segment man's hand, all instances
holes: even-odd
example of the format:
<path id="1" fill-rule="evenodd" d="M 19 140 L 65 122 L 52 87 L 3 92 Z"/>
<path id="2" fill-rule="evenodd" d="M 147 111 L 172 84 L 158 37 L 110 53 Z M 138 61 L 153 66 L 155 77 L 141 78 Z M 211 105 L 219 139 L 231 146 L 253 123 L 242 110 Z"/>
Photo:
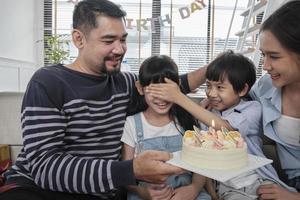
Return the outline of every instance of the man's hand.
<path id="1" fill-rule="evenodd" d="M 133 161 L 133 168 L 136 179 L 140 179 L 151 183 L 164 183 L 168 176 L 178 174 L 185 172 L 183 169 L 174 166 L 169 164 L 165 163 L 165 161 L 169 160 L 172 156 L 173 155 L 167 152 L 155 151 L 145 151 L 137 156 Z"/>
<path id="2" fill-rule="evenodd" d="M 276 184 L 268 184 L 266 185 L 262 185 L 257 189 L 257 193 L 259 197 L 260 200 L 272 199 L 273 200 L 298 200 L 300 199 L 300 195 L 299 193 L 291 192 L 280 186 Z"/>

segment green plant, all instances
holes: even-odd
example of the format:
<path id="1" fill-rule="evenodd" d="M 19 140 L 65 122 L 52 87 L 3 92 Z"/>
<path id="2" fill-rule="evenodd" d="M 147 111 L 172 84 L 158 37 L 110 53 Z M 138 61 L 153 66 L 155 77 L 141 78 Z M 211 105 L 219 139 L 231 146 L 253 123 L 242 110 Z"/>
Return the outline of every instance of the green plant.
<path id="1" fill-rule="evenodd" d="M 55 64 L 62 63 L 69 58 L 69 45 L 70 41 L 63 39 L 61 35 L 53 35 L 49 36 L 45 36 L 44 39 L 46 43 L 45 52 L 45 56 L 49 62 Z"/>

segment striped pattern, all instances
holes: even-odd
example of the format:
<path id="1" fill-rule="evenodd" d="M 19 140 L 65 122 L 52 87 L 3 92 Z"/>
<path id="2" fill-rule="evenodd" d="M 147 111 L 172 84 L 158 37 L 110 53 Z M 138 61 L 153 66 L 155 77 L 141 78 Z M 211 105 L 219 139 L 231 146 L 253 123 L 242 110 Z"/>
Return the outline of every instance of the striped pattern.
<path id="1" fill-rule="evenodd" d="M 126 117 L 126 113 L 132 91 L 133 84 L 136 77 L 128 73 L 121 73 L 115 76 L 109 76 L 105 79 L 95 79 L 95 77 L 83 77 L 77 73 L 70 77 L 71 71 L 61 66 L 51 66 L 55 69 L 48 68 L 39 70 L 33 77 L 24 98 L 22 112 L 22 127 L 24 147 L 11 171 L 6 176 L 24 176 L 31 179 L 42 188 L 58 191 L 99 195 L 101 193 L 109 193 L 122 183 L 118 183 L 120 176 L 126 178 L 127 184 L 131 184 L 135 181 L 129 166 L 123 162 L 113 162 L 120 159 L 121 144 L 120 140 Z M 57 107 L 60 103 L 55 101 L 60 94 L 64 94 L 62 99 L 71 99 L 68 101 L 61 103 L 61 107 Z M 75 87 L 79 83 L 87 83 L 87 87 Z M 82 92 L 88 97 L 82 99 Z M 85 88 L 84 92 L 79 88 Z M 60 80 L 67 80 L 66 83 Z"/>

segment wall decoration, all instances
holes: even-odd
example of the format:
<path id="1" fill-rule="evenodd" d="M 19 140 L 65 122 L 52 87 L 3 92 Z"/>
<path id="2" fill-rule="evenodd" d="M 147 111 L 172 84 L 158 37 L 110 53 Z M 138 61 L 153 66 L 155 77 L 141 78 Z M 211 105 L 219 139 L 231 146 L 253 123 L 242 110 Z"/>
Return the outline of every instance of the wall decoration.
<path id="1" fill-rule="evenodd" d="M 161 26 L 165 26 L 166 24 L 170 25 L 171 23 L 171 19 L 170 14 L 165 14 L 167 15 L 157 17 L 157 18 L 136 19 L 130 18 L 126 18 L 126 28 L 128 29 L 132 29 L 136 27 L 137 31 L 145 30 L 149 30 L 149 24 L 152 32 L 155 32 L 155 25 L 157 21 Z M 206 7 L 206 5 L 203 0 L 195 0 L 195 1 L 191 3 L 191 4 L 184 7 L 178 8 L 178 12 L 180 16 L 183 20 L 189 17 L 194 13 L 201 10 Z M 72 3 L 76 5 L 79 1 L 80 0 L 68 0 L 69 3 Z"/>

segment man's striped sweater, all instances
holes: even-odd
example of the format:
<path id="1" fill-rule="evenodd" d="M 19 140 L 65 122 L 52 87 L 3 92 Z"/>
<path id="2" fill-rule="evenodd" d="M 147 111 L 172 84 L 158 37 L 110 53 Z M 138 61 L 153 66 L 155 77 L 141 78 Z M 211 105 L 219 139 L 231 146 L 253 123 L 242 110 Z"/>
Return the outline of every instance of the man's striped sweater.
<path id="1" fill-rule="evenodd" d="M 11 170 L 5 174 L 6 178 L 22 177 L 31 180 L 40 187 L 48 190 L 75 193 L 91 194 L 109 198 L 114 192 L 117 187 L 136 183 L 133 171 L 133 161 L 120 161 L 121 149 L 121 137 L 129 105 L 134 92 L 134 83 L 137 77 L 133 74 L 123 72 L 112 75 L 94 76 L 72 70 L 62 65 L 55 65 L 39 69 L 33 76 L 27 87 L 22 106 L 22 129 L 24 146 Z M 181 79 L 182 89 L 189 91 L 187 76 L 182 74 Z"/>
<path id="2" fill-rule="evenodd" d="M 95 76 L 84 74 L 67 68 L 61 65 L 43 67 L 35 73 L 29 84 L 23 100 L 21 120 L 24 146 L 13 168 L 6 174 L 6 178 L 22 176 L 32 180 L 39 186 L 48 190 L 76 193 L 97 194 L 109 192 L 119 186 L 135 183 L 132 161 L 118 161 L 120 157 L 121 144 L 120 140 L 133 87 L 136 76 L 129 73 L 119 73 L 115 75 Z"/>

